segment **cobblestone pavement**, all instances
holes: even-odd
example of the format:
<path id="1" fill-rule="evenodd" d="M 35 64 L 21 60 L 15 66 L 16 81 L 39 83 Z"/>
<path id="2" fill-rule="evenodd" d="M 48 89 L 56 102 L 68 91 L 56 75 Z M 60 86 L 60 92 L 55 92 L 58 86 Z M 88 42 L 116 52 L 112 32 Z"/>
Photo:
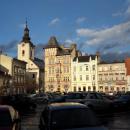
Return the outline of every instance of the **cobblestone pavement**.
<path id="1" fill-rule="evenodd" d="M 38 105 L 36 111 L 35 112 L 26 114 L 22 116 L 21 126 L 21 130 L 39 130 L 39 127 L 38 129 L 40 115 L 45 106 L 46 105 Z"/>

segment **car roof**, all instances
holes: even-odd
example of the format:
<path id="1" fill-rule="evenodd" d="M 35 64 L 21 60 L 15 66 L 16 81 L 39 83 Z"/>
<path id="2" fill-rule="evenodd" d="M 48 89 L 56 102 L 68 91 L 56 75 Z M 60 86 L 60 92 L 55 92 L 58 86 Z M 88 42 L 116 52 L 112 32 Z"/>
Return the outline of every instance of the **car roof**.
<path id="1" fill-rule="evenodd" d="M 79 103 L 71 102 L 66 102 L 62 103 L 53 103 L 48 105 L 50 106 L 48 106 L 50 110 L 60 110 L 58 109 L 62 110 L 60 109 L 66 109 L 79 108 L 89 108 L 87 106 Z"/>
<path id="2" fill-rule="evenodd" d="M 11 106 L 7 105 L 0 105 L 0 111 L 3 110 L 9 110 L 12 120 L 14 119 L 16 113 L 15 109 Z"/>

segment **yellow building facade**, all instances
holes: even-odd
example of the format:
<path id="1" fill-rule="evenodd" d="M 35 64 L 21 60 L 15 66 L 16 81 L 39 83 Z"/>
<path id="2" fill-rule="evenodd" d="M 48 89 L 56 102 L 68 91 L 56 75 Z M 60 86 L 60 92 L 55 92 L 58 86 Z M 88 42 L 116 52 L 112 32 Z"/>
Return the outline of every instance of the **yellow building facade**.
<path id="1" fill-rule="evenodd" d="M 127 74 L 125 63 L 123 62 L 114 62 L 112 63 L 100 63 L 98 66 L 98 77 L 99 91 L 103 92 L 108 93 L 123 92 L 128 91 L 127 84 L 127 79 L 126 72 Z"/>
<path id="2" fill-rule="evenodd" d="M 1 84 L 5 85 L 6 89 L 6 93 L 9 94 L 17 94 L 26 92 L 25 84 L 26 72 L 26 62 L 19 60 L 15 58 L 13 58 L 9 56 L 4 54 L 0 54 L 0 68 L 4 73 L 3 75 L 5 79 L 1 80 L 4 82 Z"/>
<path id="3" fill-rule="evenodd" d="M 51 37 L 48 43 L 45 47 L 44 49 L 45 53 L 44 52 L 45 64 L 45 91 L 48 92 L 57 92 L 55 91 L 62 92 L 66 92 L 71 91 L 71 59 L 73 59 L 77 54 L 76 48 L 76 44 L 72 44 L 69 48 L 63 47 L 65 46 L 60 46 L 55 37 Z"/>

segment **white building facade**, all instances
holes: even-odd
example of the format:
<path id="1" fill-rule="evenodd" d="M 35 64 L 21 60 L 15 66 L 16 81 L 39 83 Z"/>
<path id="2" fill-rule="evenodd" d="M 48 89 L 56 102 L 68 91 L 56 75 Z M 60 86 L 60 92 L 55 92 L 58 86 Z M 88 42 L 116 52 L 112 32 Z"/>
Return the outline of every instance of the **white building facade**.
<path id="1" fill-rule="evenodd" d="M 71 91 L 98 91 L 98 77 L 97 79 L 98 74 L 97 72 L 98 56 L 96 55 L 90 55 L 88 56 L 82 56 L 76 57 L 72 60 L 71 69 Z"/>
<path id="2" fill-rule="evenodd" d="M 39 59 L 35 57 L 35 46 L 31 41 L 29 34 L 29 30 L 27 26 L 27 23 L 26 26 L 24 30 L 24 35 L 22 40 L 18 45 L 18 53 L 17 58 L 20 60 L 27 62 L 26 69 L 26 87 L 29 92 L 39 90 L 37 91 L 42 90 L 44 89 L 44 64 L 43 60 Z"/>

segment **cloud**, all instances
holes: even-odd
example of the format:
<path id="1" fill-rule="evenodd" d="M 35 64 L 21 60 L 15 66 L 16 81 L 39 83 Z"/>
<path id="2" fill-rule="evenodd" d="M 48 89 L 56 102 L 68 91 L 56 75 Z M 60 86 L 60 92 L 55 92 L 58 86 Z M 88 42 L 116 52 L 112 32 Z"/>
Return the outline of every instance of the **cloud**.
<path id="1" fill-rule="evenodd" d="M 127 7 L 128 8 L 124 9 L 122 8 L 121 10 L 112 14 L 113 18 L 114 17 L 120 16 L 123 17 L 128 20 L 129 20 L 130 14 L 130 0 L 128 0 L 126 1 Z"/>
<path id="2" fill-rule="evenodd" d="M 130 4 L 125 12 L 125 15 L 130 16 Z"/>
<path id="3" fill-rule="evenodd" d="M 117 12 L 112 14 L 113 17 L 122 16 L 124 14 L 121 12 Z"/>
<path id="4" fill-rule="evenodd" d="M 108 62 L 112 62 L 116 60 L 117 61 L 123 61 L 125 58 L 130 57 L 130 52 L 122 52 L 118 51 L 120 52 L 114 52 L 102 53 L 101 56 L 101 60 L 104 61 Z"/>
<path id="5" fill-rule="evenodd" d="M 122 23 L 117 25 L 111 26 L 113 27 L 108 27 L 104 29 L 105 28 L 97 29 L 81 28 L 76 30 L 76 32 L 78 36 L 86 38 L 85 45 L 96 46 L 100 48 L 102 47 L 104 50 L 116 47 L 123 46 L 125 45 L 123 44 L 127 44 L 130 43 L 130 21 L 128 22 Z"/>
<path id="6" fill-rule="evenodd" d="M 4 43 L 2 44 L 1 42 L 0 46 L 0 50 L 4 53 L 8 53 L 9 54 L 13 52 L 15 52 L 14 56 L 15 55 L 16 55 L 17 50 L 17 46 L 18 42 L 17 40 L 12 40 L 14 41 L 10 41 L 9 43 L 6 44 Z"/>
<path id="7" fill-rule="evenodd" d="M 66 42 L 65 43 L 71 44 L 75 42 L 74 41 L 69 39 L 68 39 L 64 41 Z"/>
<path id="8" fill-rule="evenodd" d="M 78 37 L 76 38 L 71 39 L 67 39 L 64 41 L 64 45 L 70 46 L 71 44 L 75 43 L 75 44 L 81 39 Z"/>
<path id="9" fill-rule="evenodd" d="M 58 18 L 56 18 L 52 20 L 49 24 L 50 25 L 55 25 L 61 20 Z"/>
<path id="10" fill-rule="evenodd" d="M 86 17 L 79 17 L 76 21 L 77 24 L 84 23 L 82 22 L 86 21 Z"/>

